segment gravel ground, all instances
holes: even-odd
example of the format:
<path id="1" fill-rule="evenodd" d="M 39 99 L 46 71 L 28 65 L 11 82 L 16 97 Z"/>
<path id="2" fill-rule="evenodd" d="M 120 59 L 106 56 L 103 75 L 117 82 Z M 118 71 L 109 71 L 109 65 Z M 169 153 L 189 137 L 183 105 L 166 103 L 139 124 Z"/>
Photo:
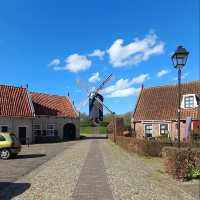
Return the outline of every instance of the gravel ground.
<path id="1" fill-rule="evenodd" d="M 70 141 L 66 142 L 57 143 L 41 144 L 34 144 L 29 146 L 25 145 L 22 146 L 22 150 L 19 155 L 15 158 L 14 158 L 7 160 L 1 160 L 0 158 L 0 192 L 10 184 L 11 184 L 23 176 L 29 173 L 38 167 L 54 157 L 65 150 L 65 149 L 69 148 L 78 142 L 79 141 Z"/>
<path id="2" fill-rule="evenodd" d="M 85 140 L 83 141 L 78 141 L 76 144 L 59 154 L 55 157 L 31 172 L 31 173 L 20 179 L 12 185 L 6 190 L 4 192 L 0 199 L 8 200 L 15 196 L 14 200 L 61 200 L 65 199 L 69 200 L 72 199 L 72 195 L 75 187 L 82 167 L 86 158 L 90 146 L 91 140 Z"/>
<path id="3" fill-rule="evenodd" d="M 145 162 L 145 158 L 132 154 L 129 154 L 119 147 L 110 142 L 103 141 L 100 148 L 103 154 L 104 162 L 106 170 L 108 177 L 108 181 L 110 185 L 115 200 L 133 200 L 131 199 L 143 200 L 197 200 L 199 192 L 197 184 L 194 184 L 194 191 L 197 193 L 192 195 L 185 191 L 183 185 L 182 185 L 165 174 L 161 171 L 158 172 L 159 166 L 154 166 L 153 162 L 149 161 Z"/>
<path id="4" fill-rule="evenodd" d="M 46 162 L 16 182 L 11 183 L 9 187 L 4 192 L 0 192 L 0 200 L 8 200 L 12 199 L 19 200 L 72 200 L 74 191 L 78 186 L 78 179 L 82 180 L 82 189 L 84 188 L 87 181 L 84 177 L 86 175 L 92 188 L 98 182 L 104 185 L 104 181 L 108 183 L 112 193 L 113 198 L 116 200 L 172 200 L 199 200 L 200 183 L 196 182 L 181 183 L 174 180 L 165 173 L 160 159 L 147 159 L 144 157 L 140 157 L 134 154 L 130 154 L 125 151 L 108 140 L 98 138 L 98 148 L 95 147 L 97 139 L 92 139 L 77 141 L 74 145 L 70 146 L 57 156 Z M 96 197 L 90 200 L 96 200 L 100 199 L 101 193 L 105 192 L 103 187 L 98 187 L 98 191 L 93 195 Z M 85 192 L 88 193 L 92 189 L 88 186 Z M 100 163 L 100 159 L 102 167 L 99 169 L 97 163 Z M 96 172 L 93 175 L 92 168 Z M 93 179 L 95 174 L 96 179 L 96 180 Z M 105 179 L 101 178 L 105 175 Z M 80 177 L 82 173 L 82 179 Z"/>

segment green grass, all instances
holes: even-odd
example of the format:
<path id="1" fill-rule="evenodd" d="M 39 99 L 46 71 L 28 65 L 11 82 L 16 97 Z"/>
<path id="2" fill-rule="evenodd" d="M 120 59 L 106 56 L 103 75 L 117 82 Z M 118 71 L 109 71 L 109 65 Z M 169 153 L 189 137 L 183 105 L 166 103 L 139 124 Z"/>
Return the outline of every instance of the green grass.
<path id="1" fill-rule="evenodd" d="M 81 135 L 84 135 L 93 134 L 93 127 L 91 126 L 80 126 L 80 131 Z M 107 132 L 107 127 L 101 126 L 99 126 L 99 133 L 102 134 L 106 134 Z"/>

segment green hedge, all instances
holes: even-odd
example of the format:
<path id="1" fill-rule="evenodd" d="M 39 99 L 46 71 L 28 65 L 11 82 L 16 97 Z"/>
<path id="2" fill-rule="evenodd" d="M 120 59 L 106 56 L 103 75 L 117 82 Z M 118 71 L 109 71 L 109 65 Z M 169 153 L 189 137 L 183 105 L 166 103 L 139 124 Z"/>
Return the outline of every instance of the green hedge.
<path id="1" fill-rule="evenodd" d="M 140 154 L 138 155 L 151 156 L 157 156 L 157 157 L 162 155 L 162 149 L 164 146 L 168 146 L 172 144 L 170 143 L 166 143 L 156 140 L 150 140 L 140 139 L 132 137 L 117 136 L 116 139 L 116 143 L 123 148 L 129 152 L 132 152 Z M 109 138 L 112 140 L 114 140 L 113 135 L 111 134 L 109 134 Z"/>
<path id="2" fill-rule="evenodd" d="M 175 178 L 181 180 L 186 180 L 194 178 L 200 178 L 200 149 L 198 148 L 186 148 L 168 147 L 164 147 L 162 153 L 164 160 L 165 167 L 167 172 L 173 176 Z"/>

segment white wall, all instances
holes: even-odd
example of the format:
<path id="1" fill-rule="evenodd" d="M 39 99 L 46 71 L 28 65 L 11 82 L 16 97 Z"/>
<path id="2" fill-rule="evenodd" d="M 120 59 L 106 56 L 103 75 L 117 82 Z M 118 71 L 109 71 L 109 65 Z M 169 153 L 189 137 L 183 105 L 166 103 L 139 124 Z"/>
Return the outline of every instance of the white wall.
<path id="1" fill-rule="evenodd" d="M 32 133 L 32 120 L 31 118 L 27 118 L 11 117 L 0 117 L 0 126 L 8 126 L 8 130 L 9 132 L 13 132 L 18 138 L 19 134 L 18 131 L 18 127 L 26 127 L 26 136 L 29 140 L 31 144 L 33 140 Z"/>
<path id="2" fill-rule="evenodd" d="M 80 137 L 80 123 L 79 119 L 72 119 L 60 117 L 61 118 L 54 117 L 50 116 L 52 117 L 44 117 L 28 118 L 10 117 L 0 117 L 0 126 L 8 126 L 8 131 L 11 132 L 15 133 L 17 137 L 19 136 L 18 131 L 18 127 L 26 127 L 27 129 L 27 138 L 29 138 L 30 143 L 34 143 L 34 137 L 32 133 L 32 124 L 35 123 L 39 123 L 41 124 L 41 128 L 42 130 L 46 130 L 47 128 L 47 124 L 56 124 L 57 130 L 58 130 L 58 134 L 61 139 L 63 139 L 63 129 L 64 125 L 68 123 L 72 123 L 75 125 L 76 129 L 76 139 L 79 139 Z"/>

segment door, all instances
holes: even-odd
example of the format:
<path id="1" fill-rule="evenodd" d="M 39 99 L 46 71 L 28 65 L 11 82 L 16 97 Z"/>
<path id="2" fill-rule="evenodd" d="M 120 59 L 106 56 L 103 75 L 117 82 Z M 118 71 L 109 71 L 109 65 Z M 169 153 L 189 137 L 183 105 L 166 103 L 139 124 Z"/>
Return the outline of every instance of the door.
<path id="1" fill-rule="evenodd" d="M 19 139 L 21 144 L 26 144 L 26 127 L 18 127 L 18 131 Z"/>
<path id="2" fill-rule="evenodd" d="M 76 139 L 76 129 L 74 124 L 70 123 L 66 124 L 65 124 L 63 128 L 63 139 L 66 140 L 72 140 Z"/>

